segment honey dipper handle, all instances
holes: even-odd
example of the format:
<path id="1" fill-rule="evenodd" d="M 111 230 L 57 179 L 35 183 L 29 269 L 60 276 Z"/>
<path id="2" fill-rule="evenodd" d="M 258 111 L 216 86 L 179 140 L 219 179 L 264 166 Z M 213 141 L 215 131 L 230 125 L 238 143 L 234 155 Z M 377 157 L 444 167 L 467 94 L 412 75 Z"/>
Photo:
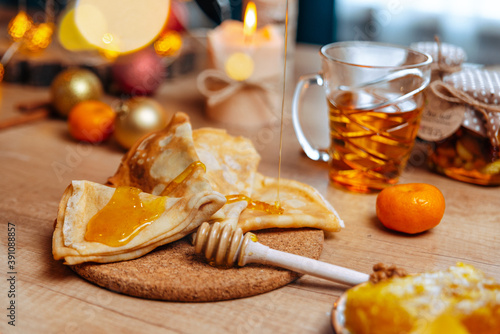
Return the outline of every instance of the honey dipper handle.
<path id="1" fill-rule="evenodd" d="M 258 242 L 250 241 L 242 248 L 240 256 L 240 265 L 244 265 L 248 263 L 256 263 L 267 264 L 288 269 L 293 271 L 318 277 L 332 281 L 349 285 L 356 285 L 365 282 L 369 279 L 369 275 L 342 267 L 320 261 L 297 255 L 272 249 Z"/>

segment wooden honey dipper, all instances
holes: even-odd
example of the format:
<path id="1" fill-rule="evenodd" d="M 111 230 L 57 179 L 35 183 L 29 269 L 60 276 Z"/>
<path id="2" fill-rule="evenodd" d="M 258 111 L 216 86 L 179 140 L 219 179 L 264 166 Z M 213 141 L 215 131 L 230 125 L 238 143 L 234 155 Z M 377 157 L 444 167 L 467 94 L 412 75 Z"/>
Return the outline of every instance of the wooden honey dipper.
<path id="1" fill-rule="evenodd" d="M 244 235 L 241 228 L 234 229 L 230 224 L 223 226 L 218 222 L 211 224 L 205 222 L 198 229 L 194 239 L 195 253 L 199 254 L 204 253 L 206 258 L 217 265 L 231 266 L 236 263 L 241 267 L 249 263 L 257 263 L 269 265 L 285 268 L 296 272 L 306 274 L 349 285 L 356 285 L 368 281 L 370 275 L 298 255 L 272 249 L 258 242 L 255 234 L 248 232 Z"/>

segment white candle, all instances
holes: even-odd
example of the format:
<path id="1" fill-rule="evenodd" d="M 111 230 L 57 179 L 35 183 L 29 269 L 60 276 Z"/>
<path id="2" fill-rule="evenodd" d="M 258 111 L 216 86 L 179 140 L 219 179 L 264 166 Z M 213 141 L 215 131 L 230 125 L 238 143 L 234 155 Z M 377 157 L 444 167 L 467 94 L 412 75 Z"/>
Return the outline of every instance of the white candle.
<path id="1" fill-rule="evenodd" d="M 208 33 L 208 49 L 214 68 L 223 71 L 231 78 L 237 80 L 245 80 L 251 82 L 257 82 L 261 80 L 270 78 L 281 77 L 283 71 L 284 51 L 284 41 L 278 29 L 270 24 L 254 31 L 250 30 L 245 37 L 243 22 L 231 20 L 226 20 L 216 28 Z M 254 25 L 258 25 L 256 15 Z"/>
<path id="2" fill-rule="evenodd" d="M 201 93 L 207 97 L 207 105 L 206 114 L 212 119 L 239 127 L 251 127 L 260 128 L 274 120 L 278 119 L 281 96 L 281 82 L 283 77 L 284 57 L 284 37 L 275 26 L 269 24 L 257 30 L 257 13 L 255 7 L 248 4 L 244 22 L 227 20 L 208 34 L 208 53 L 212 63 L 212 68 L 202 72 L 198 77 L 197 84 Z"/>

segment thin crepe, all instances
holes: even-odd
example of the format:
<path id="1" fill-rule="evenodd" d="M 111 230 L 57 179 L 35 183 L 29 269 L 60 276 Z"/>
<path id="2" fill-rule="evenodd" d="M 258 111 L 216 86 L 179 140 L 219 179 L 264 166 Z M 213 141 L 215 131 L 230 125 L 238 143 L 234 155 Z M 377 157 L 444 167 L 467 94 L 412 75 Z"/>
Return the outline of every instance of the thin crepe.
<path id="1" fill-rule="evenodd" d="M 320 229 L 331 232 L 339 232 L 345 225 L 335 210 L 315 188 L 297 181 L 281 178 L 279 181 L 279 203 L 283 210 L 283 214 L 270 214 L 263 211 L 255 210 L 244 210 L 239 218 L 237 226 L 241 228 L 244 232 L 270 228 L 295 228 L 308 227 Z M 261 174 L 257 173 L 255 180 L 253 191 L 253 199 L 267 203 L 273 203 L 277 200 L 278 186 L 278 179 L 270 177 L 266 177 Z"/>
<path id="2" fill-rule="evenodd" d="M 108 180 L 108 186 L 86 181 L 74 181 L 66 190 L 60 203 L 53 240 L 53 254 L 55 259 L 64 258 L 67 264 L 75 264 L 89 261 L 100 262 L 122 261 L 139 257 L 159 246 L 179 239 L 195 230 L 202 222 L 206 221 L 225 204 L 226 200 L 224 196 L 213 189 L 206 177 L 204 167 L 196 163 L 200 160 L 194 148 L 191 126 L 187 115 L 178 112 L 165 129 L 152 134 L 137 142 L 124 157 L 115 175 Z M 128 244 L 117 247 L 112 247 L 96 242 L 87 242 L 84 237 L 89 220 L 108 203 L 117 186 L 130 186 L 142 189 L 141 198 L 149 198 L 153 196 L 168 196 L 165 209 L 162 215 L 133 238 Z"/>
<path id="3" fill-rule="evenodd" d="M 191 232 L 218 210 L 224 201 L 220 194 L 213 192 L 202 192 L 189 198 L 167 197 L 165 203 L 165 209 L 163 213 L 134 237 L 129 243 L 118 247 L 109 246 L 98 242 L 90 242 L 84 239 L 88 223 L 92 217 L 108 203 L 116 189 L 111 187 L 88 181 L 73 181 L 66 190 L 60 203 L 53 239 L 53 255 L 56 260 L 64 258 L 66 264 L 71 265 L 90 261 L 97 262 L 110 262 L 127 260 L 139 257 L 162 245 L 179 239 Z M 157 196 L 142 192 L 139 196 L 141 200 L 148 201 L 157 198 Z"/>
<path id="4" fill-rule="evenodd" d="M 225 195 L 241 194 L 249 197 L 253 200 L 273 204 L 278 200 L 278 179 L 270 177 L 266 177 L 257 172 L 260 157 L 250 141 L 246 138 L 230 136 L 223 130 L 207 128 L 193 130 L 193 137 L 195 148 L 201 160 L 207 167 L 207 178 L 214 189 Z M 244 232 L 269 228 L 290 228 L 311 227 L 333 232 L 340 231 L 345 225 L 335 210 L 315 188 L 297 181 L 282 178 L 279 182 L 279 199 L 280 205 L 284 210 L 284 214 L 271 214 L 258 210 L 247 209 L 247 201 L 242 201 L 225 204 L 212 218 L 210 222 L 220 221 L 223 225 L 229 224 L 235 227 L 241 227 Z"/>
<path id="5" fill-rule="evenodd" d="M 186 114 L 178 112 L 173 117 L 170 123 L 165 129 L 151 134 L 135 143 L 123 158 L 119 167 L 114 176 L 108 178 L 108 184 L 114 186 L 129 186 L 136 187 L 145 192 L 157 195 L 163 195 L 185 197 L 202 190 L 213 190 L 204 173 L 193 175 L 172 189 L 172 182 L 194 163 L 200 161 L 193 142 L 191 125 Z M 194 166 L 192 172 L 198 169 L 203 170 L 202 166 Z"/>
<path id="6" fill-rule="evenodd" d="M 215 190 L 225 195 L 244 195 L 250 197 L 252 196 L 253 185 L 260 157 L 249 139 L 241 137 L 236 137 L 228 135 L 225 130 L 210 128 L 204 128 L 193 130 L 193 139 L 195 148 L 198 155 L 206 167 L 206 177 Z M 212 217 L 211 221 L 219 221 L 236 227 L 242 211 L 246 209 L 248 203 L 245 201 L 237 201 L 239 202 L 227 203 Z"/>

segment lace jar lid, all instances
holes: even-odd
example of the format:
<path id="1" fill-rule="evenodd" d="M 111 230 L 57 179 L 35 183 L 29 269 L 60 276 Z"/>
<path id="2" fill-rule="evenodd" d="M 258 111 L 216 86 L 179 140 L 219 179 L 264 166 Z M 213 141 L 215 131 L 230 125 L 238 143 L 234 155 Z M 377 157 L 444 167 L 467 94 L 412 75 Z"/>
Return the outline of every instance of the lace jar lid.
<path id="1" fill-rule="evenodd" d="M 431 84 L 431 88 L 437 96 L 450 102 L 465 104 L 467 106 L 462 126 L 481 135 L 489 138 L 498 145 L 498 137 L 500 126 L 500 72 L 480 69 L 467 69 L 445 76 L 442 82 L 435 82 Z"/>
<path id="2" fill-rule="evenodd" d="M 446 43 L 430 42 L 419 42 L 410 44 L 410 48 L 421 52 L 429 54 L 433 58 L 433 62 L 431 66 L 432 70 L 439 70 L 447 72 L 453 72 L 459 70 L 461 65 L 467 60 L 467 56 L 464 50 L 460 47 L 450 44 Z"/>

